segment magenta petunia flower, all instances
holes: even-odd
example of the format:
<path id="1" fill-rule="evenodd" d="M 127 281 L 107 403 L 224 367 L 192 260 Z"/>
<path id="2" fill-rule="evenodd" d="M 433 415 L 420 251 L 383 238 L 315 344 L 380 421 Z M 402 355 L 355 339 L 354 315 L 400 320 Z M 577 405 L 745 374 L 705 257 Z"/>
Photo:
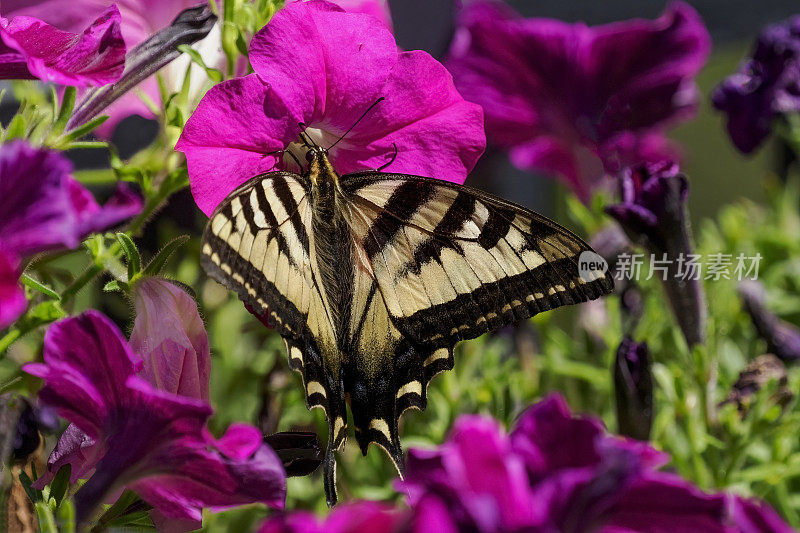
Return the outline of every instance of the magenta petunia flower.
<path id="1" fill-rule="evenodd" d="M 21 258 L 45 251 L 62 248 L 76 248 L 89 233 L 105 230 L 141 212 L 142 200 L 125 185 L 120 185 L 116 194 L 101 208 L 89 191 L 71 177 L 71 163 L 57 152 L 30 146 L 21 140 L 0 146 L 0 197 L 4 199 L 0 206 L 0 269 L 2 282 L 0 292 L 0 327 L 7 325 L 25 309 L 20 300 L 21 290 L 10 284 Z"/>
<path id="2" fill-rule="evenodd" d="M 677 476 L 659 471 L 667 457 L 647 444 L 607 435 L 598 419 L 572 416 L 564 400 L 559 395 L 552 395 L 523 413 L 512 432 L 507 435 L 495 421 L 477 416 L 461 417 L 456 423 L 447 442 L 435 450 L 410 449 L 406 478 L 398 485 L 409 493 L 416 531 L 565 531 L 638 531 L 647 532 L 670 531 L 745 532 L 792 531 L 768 505 L 727 494 L 706 494 Z"/>
<path id="3" fill-rule="evenodd" d="M 675 156 L 675 151 L 663 137 L 667 126 L 688 118 L 696 109 L 697 93 L 693 79 L 704 63 L 711 47 L 709 35 L 697 13 L 685 3 L 675 2 L 656 21 L 632 20 L 594 27 L 548 19 L 522 19 L 507 6 L 497 1 L 481 0 L 467 5 L 459 14 L 456 33 L 446 63 L 453 75 L 458 89 L 466 99 L 484 106 L 488 141 L 508 150 L 513 163 L 520 168 L 539 171 L 561 178 L 585 201 L 599 185 L 605 171 L 613 171 L 628 165 Z"/>
<path id="4" fill-rule="evenodd" d="M 120 13 L 113 4 L 104 12 L 80 35 L 54 27 L 37 18 L 22 15 L 7 19 L 0 16 L 0 79 L 40 79 L 44 81 L 81 87 L 105 85 L 119 80 L 124 68 L 126 48 L 120 32 Z"/>
<path id="5" fill-rule="evenodd" d="M 393 24 L 388 0 L 329 0 L 347 12 L 367 14 L 372 16 L 381 21 L 388 30 L 393 31 Z M 286 4 L 298 1 L 306 1 L 304 0 L 289 0 Z"/>
<path id="6" fill-rule="evenodd" d="M 405 531 L 407 523 L 406 515 L 385 504 L 369 501 L 360 501 L 338 506 L 322 521 L 309 512 L 299 512 L 280 514 L 267 520 L 259 529 L 257 533 L 381 533 L 395 531 Z"/>
<path id="7" fill-rule="evenodd" d="M 306 133 L 324 148 L 332 145 L 378 98 L 383 98 L 329 154 L 339 173 L 377 168 L 392 160 L 396 146 L 397 156 L 386 171 L 415 174 L 462 182 L 483 151 L 485 143 L 480 107 L 463 100 L 456 90 L 446 69 L 429 55 L 422 51 L 400 52 L 391 33 L 372 16 L 343 12 L 339 7 L 323 1 L 293 2 L 281 10 L 250 42 L 250 61 L 256 73 L 221 83 L 208 92 L 188 121 L 176 148 L 186 154 L 194 199 L 207 215 L 238 185 L 259 173 L 284 168 L 289 160 L 274 153 L 291 147 L 301 131 L 300 123 L 306 124 Z"/>
<path id="8" fill-rule="evenodd" d="M 773 120 L 782 114 L 800 112 L 800 15 L 783 22 L 766 27 L 758 37 L 751 57 L 744 61 L 738 71 L 728 77 L 716 87 L 712 95 L 712 100 L 715 107 L 727 115 L 727 130 L 735 146 L 743 153 L 751 153 L 768 137 L 772 130 Z"/>
<path id="9" fill-rule="evenodd" d="M 235 424 L 220 440 L 212 438 L 204 426 L 213 411 L 206 402 L 157 389 L 135 374 L 144 363 L 109 319 L 95 311 L 88 311 L 77 317 L 65 319 L 50 326 L 45 338 L 44 363 L 25 365 L 24 371 L 44 379 L 45 385 L 39 393 L 43 401 L 56 407 L 60 414 L 97 444 L 86 446 L 86 440 L 73 430 L 67 437 L 78 445 L 78 451 L 95 463 L 94 471 L 75 496 L 78 520 L 84 523 L 91 518 L 98 505 L 123 488 L 134 490 L 165 518 L 196 522 L 202 519 L 202 508 L 261 502 L 281 508 L 285 494 L 285 476 L 278 456 L 262 442 L 260 433 L 253 428 Z M 83 464 L 77 469 L 88 473 Z"/>

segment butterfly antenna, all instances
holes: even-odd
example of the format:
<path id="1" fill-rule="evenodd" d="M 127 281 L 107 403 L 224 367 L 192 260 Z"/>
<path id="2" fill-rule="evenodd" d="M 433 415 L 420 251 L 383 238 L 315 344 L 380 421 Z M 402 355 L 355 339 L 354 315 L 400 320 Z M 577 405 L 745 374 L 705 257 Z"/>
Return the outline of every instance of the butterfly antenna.
<path id="1" fill-rule="evenodd" d="M 374 103 L 369 106 L 366 110 L 355 122 L 347 131 L 343 134 L 330 146 L 326 149 L 329 150 L 335 146 L 348 134 L 353 130 L 356 126 L 375 106 L 385 99 L 385 97 L 379 97 Z"/>
<path id="2" fill-rule="evenodd" d="M 380 168 L 375 169 L 379 172 L 383 171 L 386 168 L 394 162 L 396 158 L 398 153 L 398 149 L 396 145 L 396 143 L 392 143 L 394 150 L 394 152 L 389 161 L 379 167 Z"/>

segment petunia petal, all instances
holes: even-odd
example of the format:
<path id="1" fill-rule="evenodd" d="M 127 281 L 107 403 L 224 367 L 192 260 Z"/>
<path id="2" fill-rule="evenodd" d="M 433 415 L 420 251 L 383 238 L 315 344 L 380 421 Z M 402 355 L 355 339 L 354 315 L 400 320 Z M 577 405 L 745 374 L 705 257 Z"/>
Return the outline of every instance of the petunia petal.
<path id="1" fill-rule="evenodd" d="M 78 246 L 83 238 L 90 233 L 103 230 L 121 222 L 140 212 L 142 208 L 142 200 L 126 186 L 121 184 L 117 193 L 101 208 L 88 191 L 71 177 L 72 164 L 60 153 L 30 146 L 22 141 L 15 141 L 0 147 L 0 194 L 4 200 L 0 207 L 0 247 L 22 256 L 58 248 L 73 248 Z"/>
<path id="2" fill-rule="evenodd" d="M 15 256 L 5 252 L 0 249 L 0 329 L 3 329 L 15 321 L 25 310 L 27 303 L 24 291 L 19 282 L 20 274 L 21 276 L 19 261 Z"/>
<path id="3" fill-rule="evenodd" d="M 272 90 L 255 74 L 227 81 L 213 87 L 202 100 L 188 121 L 175 148 L 186 154 L 193 195 L 200 209 L 208 215 L 236 187 L 253 176 L 273 169 L 278 159 L 276 155 L 270 153 L 284 148 L 296 137 L 300 130 L 298 123 L 303 120 L 303 115 L 294 114 Z"/>
<path id="4" fill-rule="evenodd" d="M 57 407 L 59 415 L 71 421 L 95 440 L 104 434 L 106 421 L 117 406 L 125 401 L 124 388 L 128 378 L 141 368 L 141 358 L 134 353 L 115 325 L 105 315 L 90 309 L 80 316 L 59 321 L 49 327 L 45 336 L 43 354 L 44 364 L 27 364 L 23 368 L 27 373 L 43 378 L 46 383 L 39 395 L 45 403 Z"/>
<path id="5" fill-rule="evenodd" d="M 503 3 L 491 0 L 481 0 L 469 4 L 459 15 L 456 32 L 446 64 L 453 74 L 458 88 L 467 100 L 479 103 L 484 108 L 488 141 L 511 151 L 512 162 L 522 168 L 547 172 L 564 180 L 586 202 L 595 189 L 601 186 L 605 169 L 601 163 L 620 158 L 613 140 L 619 136 L 661 134 L 667 126 L 687 118 L 695 111 L 698 95 L 692 81 L 709 54 L 710 38 L 697 13 L 685 3 L 672 3 L 660 18 L 652 21 L 637 19 L 594 27 L 546 19 L 522 19 Z M 651 154 L 639 154 L 629 150 L 624 156 L 643 156 L 647 159 L 634 158 L 636 164 L 653 159 Z"/>
<path id="6" fill-rule="evenodd" d="M 80 35 L 58 29 L 32 17 L 18 15 L 9 21 L 0 20 L 0 36 L 5 45 L 19 52 L 24 59 L 31 74 L 44 81 L 77 86 L 99 86 L 114 82 L 119 79 L 124 68 L 126 47 L 120 32 L 120 15 L 118 9 L 112 5 L 102 14 Z"/>

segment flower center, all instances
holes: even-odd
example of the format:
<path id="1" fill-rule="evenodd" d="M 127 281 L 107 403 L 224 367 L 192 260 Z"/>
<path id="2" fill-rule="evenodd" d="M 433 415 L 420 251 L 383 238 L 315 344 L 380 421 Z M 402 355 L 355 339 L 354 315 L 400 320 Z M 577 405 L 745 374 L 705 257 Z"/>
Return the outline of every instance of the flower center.
<path id="1" fill-rule="evenodd" d="M 286 152 L 283 156 L 283 163 L 286 169 L 297 169 L 298 165 L 296 159 L 302 162 L 306 160 L 306 154 L 309 149 L 299 137 L 290 143 L 286 148 Z M 311 140 L 319 146 L 324 147 L 330 146 L 338 137 L 322 129 L 318 128 L 308 127 L 304 132 Z"/>

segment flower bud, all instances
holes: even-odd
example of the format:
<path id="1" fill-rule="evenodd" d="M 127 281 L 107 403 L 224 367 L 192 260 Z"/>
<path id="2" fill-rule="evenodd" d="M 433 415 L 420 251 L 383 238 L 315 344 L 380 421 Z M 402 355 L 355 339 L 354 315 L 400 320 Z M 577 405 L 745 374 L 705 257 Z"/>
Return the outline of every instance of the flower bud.
<path id="1" fill-rule="evenodd" d="M 634 342 L 631 338 L 625 337 L 617 350 L 613 372 L 617 417 L 620 434 L 640 440 L 649 440 L 653 416 L 653 387 L 651 365 L 649 357 L 647 344 Z"/>

